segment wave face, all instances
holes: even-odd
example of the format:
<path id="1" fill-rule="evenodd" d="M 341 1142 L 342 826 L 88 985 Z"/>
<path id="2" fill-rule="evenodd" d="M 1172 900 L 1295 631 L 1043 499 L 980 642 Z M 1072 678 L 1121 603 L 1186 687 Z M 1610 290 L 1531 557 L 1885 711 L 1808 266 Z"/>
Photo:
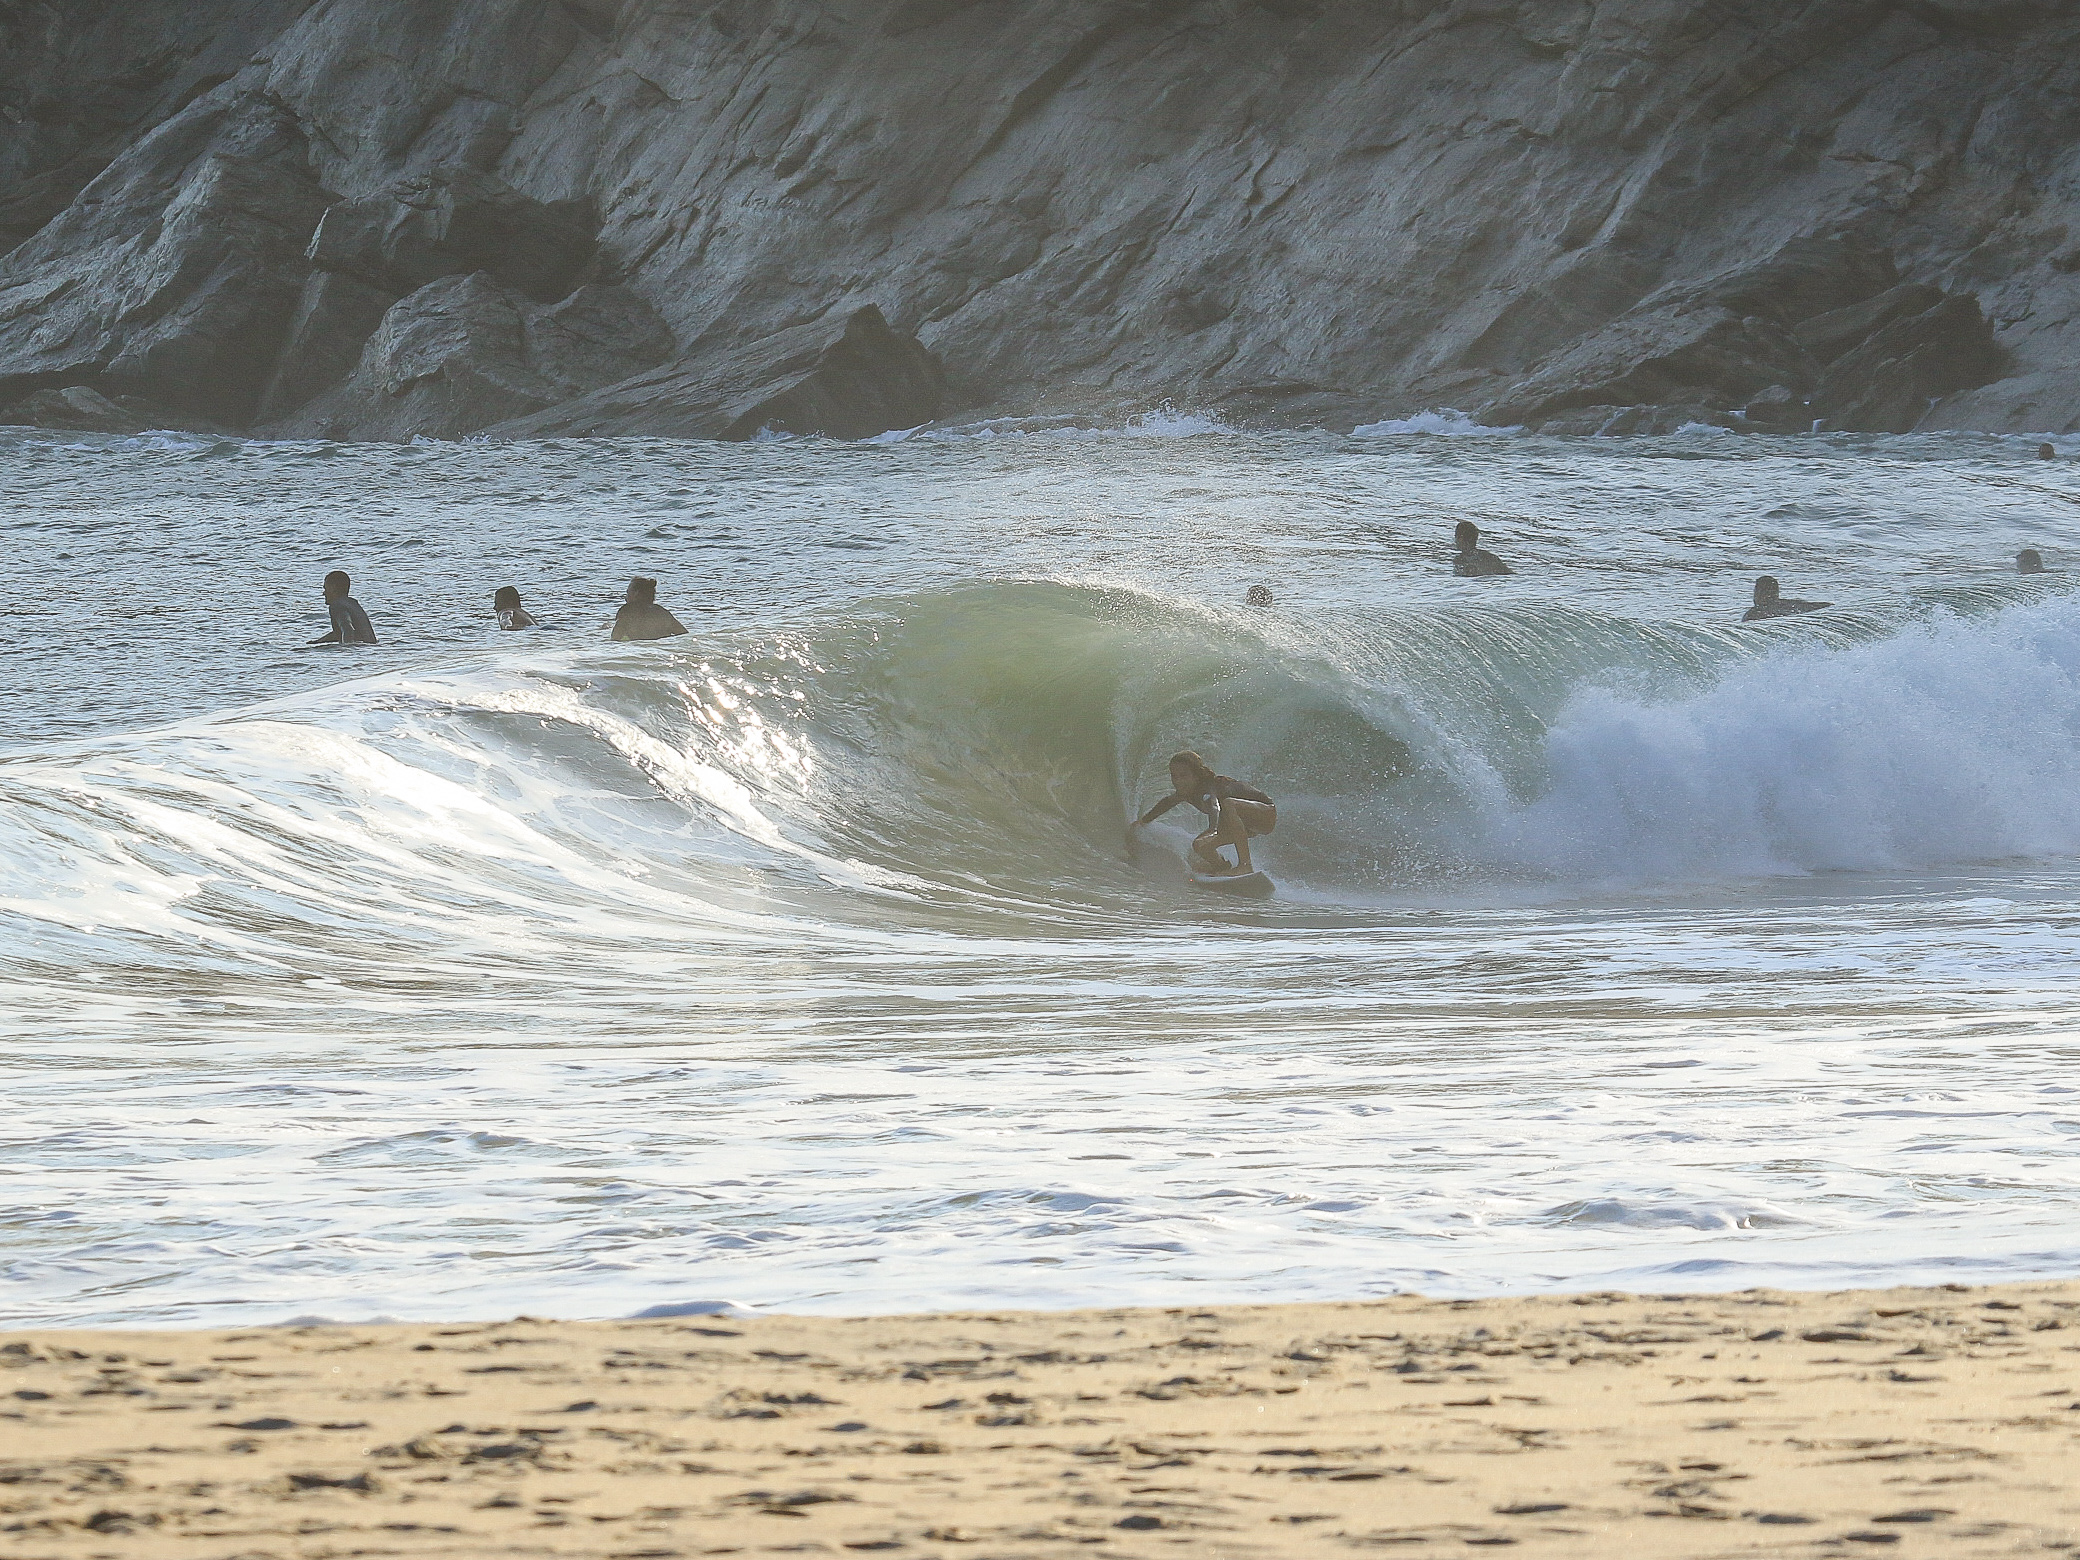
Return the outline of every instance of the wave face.
<path id="1" fill-rule="evenodd" d="M 1862 642 L 1799 641 L 1633 622 L 1566 608 L 1468 609 L 1273 623 L 1124 590 L 1046 582 L 992 584 L 873 602 L 803 633 L 620 651 L 576 648 L 377 679 L 108 743 L 77 744 L 0 765 L 13 911 L 76 936 L 153 935 L 208 959 L 330 937 L 345 917 L 389 942 L 403 925 L 453 928 L 458 909 L 525 943 L 532 917 L 596 917 L 613 940 L 646 935 L 628 916 L 707 922 L 726 933 L 783 919 L 808 930 L 919 925 L 988 935 L 1075 918 L 1158 915 L 1175 888 L 1168 867 L 1139 871 L 1121 853 L 1122 821 L 1163 792 L 1167 755 L 1191 746 L 1275 790 L 1281 827 L 1264 851 L 1298 905 L 1354 908 L 1433 893 L 1686 886 L 1820 872 L 1911 870 L 2080 855 L 2080 612 L 2066 599 L 1969 618 L 1947 614 Z"/>
<path id="2" fill-rule="evenodd" d="M 366 490 L 394 512 L 384 629 L 435 601 L 469 536 L 441 536 L 424 493 L 476 492 L 463 514 L 611 490 L 657 549 L 695 548 L 726 580 L 768 574 L 677 642 L 609 647 L 589 631 L 390 639 L 360 660 L 258 654 L 198 595 L 174 633 L 21 642 L 30 730 L 0 755 L 0 1014 L 18 1128 L 2 1293 L 33 1320 L 112 1321 L 543 1310 L 593 1314 L 713 1298 L 835 1310 L 1647 1283 L 1660 1287 L 2069 1270 L 2074 1188 L 2067 933 L 2080 864 L 2080 607 L 2056 577 L 1872 586 L 1821 618 L 1744 628 L 1687 568 L 1699 550 L 1743 546 L 1727 517 L 1550 536 L 1528 527 L 1513 580 L 1352 586 L 1385 545 L 1368 518 L 1426 483 L 1438 516 L 1548 498 L 1606 508 L 1615 489 L 1770 492 L 1777 549 L 1868 529 L 1840 500 L 1903 502 L 1938 476 L 1998 495 L 2022 481 L 1979 445 L 1698 455 L 1727 441 L 1666 439 L 1624 455 L 1553 440 L 1254 440 L 1216 432 L 1172 440 L 912 440 L 871 449 L 106 447 L 24 454 L 54 492 L 48 547 L 120 549 L 121 527 L 80 518 L 96 485 L 242 499 L 304 566 L 315 499 Z M 1281 897 L 1247 906 L 1193 892 L 1178 860 L 1195 815 L 1173 813 L 1130 858 L 1122 833 L 1184 746 L 1273 791 L 1280 826 L 1260 848 Z M 1171 506 L 1143 544 L 1122 523 L 1079 569 L 1031 537 L 1088 548 L 1099 521 L 1034 512 L 1007 533 L 1002 571 L 976 566 L 973 513 L 1067 490 L 1089 511 Z M 238 529 L 196 505 L 160 561 L 239 600 Z M 87 674 L 162 718 L 94 720 Z M 901 506 L 858 474 L 871 460 L 906 478 Z M 1249 576 L 1279 582 L 1271 609 L 1236 605 Z M 1179 554 L 1178 581 L 1133 580 Z M 844 501 L 857 520 L 798 523 Z M 1298 491 L 1326 517 L 1285 520 Z"/>

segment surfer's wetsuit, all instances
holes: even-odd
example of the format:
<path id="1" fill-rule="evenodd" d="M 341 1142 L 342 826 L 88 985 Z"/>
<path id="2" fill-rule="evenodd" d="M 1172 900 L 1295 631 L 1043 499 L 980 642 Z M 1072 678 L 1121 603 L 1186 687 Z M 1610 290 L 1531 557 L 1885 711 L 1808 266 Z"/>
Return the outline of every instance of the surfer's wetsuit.
<path id="1" fill-rule="evenodd" d="M 1830 602 L 1808 601 L 1781 597 L 1765 602 L 1759 602 L 1744 613 L 1742 622 L 1752 622 L 1819 611 L 1831 606 Z"/>
<path id="2" fill-rule="evenodd" d="M 1779 580 L 1772 576 L 1760 576 L 1755 583 L 1753 597 L 1754 604 L 1743 616 L 1742 622 L 1752 622 L 1818 611 L 1830 607 L 1833 603 L 1800 600 L 1782 597 Z"/>
<path id="3" fill-rule="evenodd" d="M 667 610 L 653 601 L 625 603 L 618 611 L 611 638 L 615 641 L 647 641 L 687 634 L 688 630 Z"/>
<path id="4" fill-rule="evenodd" d="M 331 632 L 311 643 L 349 645 L 361 644 L 374 645 L 377 641 L 370 619 L 357 600 L 349 594 L 328 599 Z"/>
<path id="5" fill-rule="evenodd" d="M 1509 575 L 1514 572 L 1492 553 L 1484 549 L 1476 547 L 1455 552 L 1452 572 L 1459 577 L 1488 577 Z"/>

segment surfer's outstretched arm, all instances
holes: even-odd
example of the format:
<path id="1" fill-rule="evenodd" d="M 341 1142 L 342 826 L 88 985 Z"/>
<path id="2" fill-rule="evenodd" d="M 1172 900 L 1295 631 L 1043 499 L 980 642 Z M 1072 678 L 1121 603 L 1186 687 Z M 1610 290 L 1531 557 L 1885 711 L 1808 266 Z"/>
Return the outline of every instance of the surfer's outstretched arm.
<path id="1" fill-rule="evenodd" d="M 1147 811 L 1128 824 L 1125 831 L 1127 852 L 1130 859 L 1135 855 L 1139 837 L 1139 831 L 1187 799 L 1173 793 L 1159 801 Z"/>
<path id="2" fill-rule="evenodd" d="M 1138 829 L 1152 823 L 1179 805 L 1186 804 L 1190 799 L 1180 794 L 1173 793 L 1160 800 L 1138 818 L 1130 827 Z"/>

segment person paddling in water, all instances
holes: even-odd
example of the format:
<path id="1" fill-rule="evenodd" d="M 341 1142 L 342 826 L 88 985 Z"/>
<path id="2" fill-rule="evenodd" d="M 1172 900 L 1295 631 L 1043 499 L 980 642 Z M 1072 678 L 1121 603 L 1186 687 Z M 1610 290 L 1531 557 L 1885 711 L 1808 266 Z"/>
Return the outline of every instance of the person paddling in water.
<path id="1" fill-rule="evenodd" d="M 1782 597 L 1779 580 L 1771 576 L 1762 576 L 1756 580 L 1753 592 L 1753 604 L 1743 617 L 1742 622 L 1751 622 L 1820 611 L 1834 603 L 1803 600 Z"/>
<path id="2" fill-rule="evenodd" d="M 1184 751 L 1171 758 L 1168 767 L 1174 790 L 1137 819 L 1129 828 L 1130 845 L 1137 832 L 1181 804 L 1195 807 L 1209 818 L 1209 826 L 1194 838 L 1189 862 L 1194 870 L 1206 876 L 1238 876 L 1253 873 L 1249 840 L 1273 833 L 1277 822 L 1276 806 L 1266 793 L 1248 784 L 1216 773 L 1197 752 Z M 1221 846 L 1233 846 L 1238 861 L 1232 867 L 1218 852 Z"/>

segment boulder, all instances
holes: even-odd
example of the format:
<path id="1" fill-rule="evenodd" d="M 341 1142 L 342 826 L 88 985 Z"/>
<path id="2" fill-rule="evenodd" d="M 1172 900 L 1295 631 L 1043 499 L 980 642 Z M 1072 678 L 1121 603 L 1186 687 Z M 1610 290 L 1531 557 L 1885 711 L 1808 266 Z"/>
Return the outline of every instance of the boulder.
<path id="1" fill-rule="evenodd" d="M 87 384 L 107 395 L 140 394 L 211 422 L 243 425 L 261 397 L 308 268 L 301 251 L 331 198 L 314 177 L 301 128 L 273 102 L 226 86 L 143 138 L 90 184 L 70 209 L 0 263 L 0 400 L 43 388 Z"/>
<path id="2" fill-rule="evenodd" d="M 553 305 L 542 305 L 480 272 L 432 281 L 387 309 L 347 379 L 268 427 L 271 436 L 385 440 L 461 437 L 498 422 L 543 410 L 665 359 L 673 348 L 671 336 L 648 304 L 625 287 L 592 283 Z"/>
<path id="3" fill-rule="evenodd" d="M 1806 238 L 1787 245 L 1768 261 L 1682 295 L 1648 303 L 1549 357 L 1484 409 L 1489 422 L 1524 422 L 1544 431 L 1653 432 L 1696 421 L 1763 431 L 1803 432 L 1816 422 L 1844 430 L 1905 432 L 1918 426 L 1938 399 L 1993 378 L 2003 361 L 1977 300 L 1924 283 L 1901 282 L 1892 257 L 1850 240 Z"/>
<path id="4" fill-rule="evenodd" d="M 155 430 L 176 430 L 222 434 L 223 428 L 175 411 L 145 397 L 125 394 L 111 398 L 85 385 L 37 391 L 0 412 L 0 425 L 26 426 L 57 430 L 96 432 L 125 435 Z"/>
<path id="5" fill-rule="evenodd" d="M 2004 361 L 1976 299 L 1938 294 L 1940 301 L 1918 313 L 1898 315 L 1877 329 L 1864 341 L 1829 364 L 1814 389 L 1813 400 L 1832 428 L 1903 433 L 1923 425 L 1940 399 L 1997 377 Z"/>
<path id="6" fill-rule="evenodd" d="M 1541 428 L 1559 414 L 1587 408 L 1706 405 L 1724 411 L 1747 402 L 1773 386 L 1808 379 L 1807 359 L 1782 323 L 1757 315 L 1742 315 L 1715 300 L 1683 300 L 1628 315 L 1555 354 L 1485 409 L 1481 420 L 1498 425 L 1523 423 Z"/>
<path id="7" fill-rule="evenodd" d="M 1922 424 L 1924 430 L 1972 430 L 1999 433 L 2062 434 L 2080 432 L 2080 370 L 2066 368 L 2018 374 L 1953 396 L 1937 407 Z"/>
<path id="8" fill-rule="evenodd" d="M 837 313 L 728 350 L 709 353 L 613 384 L 550 410 L 497 425 L 486 432 L 498 437 L 633 436 L 742 440 L 767 432 L 859 439 L 932 421 L 945 408 L 945 378 L 937 359 L 912 336 L 892 329 L 878 308 L 869 305 L 844 314 Z"/>
<path id="9" fill-rule="evenodd" d="M 87 386 L 37 391 L 0 414 L 0 423 L 46 429 L 131 434 L 143 432 L 151 423 Z"/>
<path id="10" fill-rule="evenodd" d="M 403 182 L 379 198 L 338 203 L 327 210 L 310 242 L 308 257 L 316 270 L 350 276 L 397 297 L 444 277 L 481 272 L 537 301 L 550 301 L 571 292 L 597 253 L 596 216 L 585 201 L 544 202 L 522 194 L 497 177 L 470 168 L 447 168 Z"/>

